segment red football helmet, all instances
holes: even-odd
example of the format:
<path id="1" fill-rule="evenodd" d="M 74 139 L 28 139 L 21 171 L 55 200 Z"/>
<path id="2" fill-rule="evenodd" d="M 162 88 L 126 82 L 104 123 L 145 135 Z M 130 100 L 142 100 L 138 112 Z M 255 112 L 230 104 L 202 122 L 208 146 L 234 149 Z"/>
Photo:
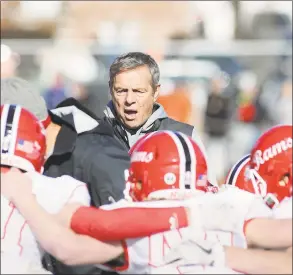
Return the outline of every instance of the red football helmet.
<path id="1" fill-rule="evenodd" d="M 250 168 L 249 164 L 250 160 L 250 155 L 246 155 L 240 159 L 231 169 L 229 172 L 224 185 L 228 185 L 235 186 L 243 190 L 245 190 L 252 193 L 256 193 L 259 191 L 254 188 L 254 187 L 251 180 Z"/>
<path id="2" fill-rule="evenodd" d="M 141 142 L 146 139 L 146 138 L 156 132 L 152 132 L 154 133 L 149 133 L 144 135 L 138 139 L 134 145 L 130 148 L 128 152 L 130 156 L 132 155 L 133 151 L 135 151 L 138 146 L 139 146 L 140 142 Z M 129 171 L 127 168 L 124 172 L 125 181 L 127 181 L 129 176 Z M 129 196 L 126 193 L 124 194 L 127 196 Z"/>
<path id="3" fill-rule="evenodd" d="M 286 197 L 292 197 L 292 125 L 280 125 L 272 128 L 265 132 L 256 142 L 251 152 L 250 166 L 252 175 L 251 180 L 254 186 L 262 196 L 267 204 L 272 208 L 282 201 Z"/>
<path id="4" fill-rule="evenodd" d="M 148 133 L 139 138 L 134 145 L 130 148 L 129 152 L 128 152 L 130 156 L 132 155 L 133 151 L 135 151 L 138 147 L 142 141 L 143 141 L 147 138 L 155 133 L 156 132 L 151 132 L 153 133 Z"/>
<path id="5" fill-rule="evenodd" d="M 207 165 L 206 160 L 201 150 L 195 142 L 189 137 L 179 132 L 163 131 L 159 131 L 148 135 L 146 138 L 140 139 L 131 153 L 131 161 L 127 185 L 130 196 L 134 201 L 142 201 L 148 199 L 182 199 L 192 195 L 198 190 L 207 191 L 209 184 L 207 180 Z"/>
<path id="6" fill-rule="evenodd" d="M 1 105 L 1 165 L 18 168 L 25 171 L 35 171 L 42 172 L 42 168 L 44 163 L 44 158 L 46 150 L 46 139 L 44 127 L 34 115 L 25 109 L 17 105 L 4 104 L 6 105 Z"/>

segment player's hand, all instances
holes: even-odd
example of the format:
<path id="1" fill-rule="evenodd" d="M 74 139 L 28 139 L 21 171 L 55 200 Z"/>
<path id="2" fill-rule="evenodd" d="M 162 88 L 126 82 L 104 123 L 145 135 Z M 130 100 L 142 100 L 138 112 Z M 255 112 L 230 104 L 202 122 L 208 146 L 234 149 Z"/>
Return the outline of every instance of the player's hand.
<path id="1" fill-rule="evenodd" d="M 189 208 L 189 213 L 188 213 L 190 224 L 194 229 L 193 231 L 202 230 L 219 230 L 232 232 L 238 234 L 243 234 L 243 229 L 245 221 L 256 216 L 256 215 L 260 216 L 264 214 L 264 210 L 268 210 L 261 198 L 253 194 L 234 187 L 235 188 L 225 188 L 215 194 L 207 193 L 203 196 L 197 198 L 193 200 L 189 200 L 187 203 Z M 259 211 L 255 216 L 253 212 L 256 212 Z M 262 211 L 258 210 L 262 207 Z"/>
<path id="2" fill-rule="evenodd" d="M 1 173 L 1 194 L 5 196 L 8 200 L 13 201 L 18 199 L 18 197 L 24 197 L 27 195 L 31 195 L 32 193 L 32 181 L 30 177 L 25 173 L 22 173 L 19 169 L 15 168 L 11 168 L 8 172 L 4 173 Z"/>
<path id="3" fill-rule="evenodd" d="M 223 246 L 217 242 L 213 242 L 207 241 L 201 238 L 201 239 L 190 238 L 185 240 L 177 246 L 171 249 L 169 253 L 165 257 L 164 259 L 168 265 L 170 263 L 175 263 L 182 265 L 206 265 L 218 267 L 225 267 L 225 252 Z"/>

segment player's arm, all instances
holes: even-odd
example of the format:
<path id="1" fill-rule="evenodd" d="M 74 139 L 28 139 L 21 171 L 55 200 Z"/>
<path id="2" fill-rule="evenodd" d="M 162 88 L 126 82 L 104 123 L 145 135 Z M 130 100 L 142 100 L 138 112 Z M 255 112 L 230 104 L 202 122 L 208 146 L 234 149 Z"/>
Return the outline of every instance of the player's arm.
<path id="1" fill-rule="evenodd" d="M 103 263 L 115 258 L 124 252 L 122 246 L 118 243 L 107 244 L 96 240 L 87 236 L 79 236 L 69 229 L 59 223 L 37 203 L 35 196 L 31 194 L 32 186 L 32 179 L 27 175 L 22 173 L 17 169 L 14 168 L 5 174 L 1 174 L 1 193 L 14 204 L 23 216 L 43 248 L 58 259 L 69 265 L 87 264 Z"/>
<path id="2" fill-rule="evenodd" d="M 199 197 L 198 201 L 202 200 L 198 209 L 191 207 L 191 223 L 193 219 L 196 226 L 196 221 L 201 222 L 202 226 L 208 230 L 220 230 L 233 232 L 237 234 L 243 234 L 243 230 L 245 232 L 249 246 L 273 249 L 286 248 L 292 246 L 292 219 L 282 220 L 278 220 L 271 218 L 272 212 L 270 208 L 264 203 L 262 198 L 248 192 L 233 187 L 221 190 L 219 193 L 213 194 L 205 194 L 205 196 Z"/>
<path id="3" fill-rule="evenodd" d="M 245 274 L 292 274 L 292 252 L 275 251 L 271 251 L 260 249 L 246 249 L 234 247 L 225 247 L 225 251 L 226 265 L 227 266 L 233 269 L 241 272 Z"/>
<path id="4" fill-rule="evenodd" d="M 123 249 L 121 243 L 104 243 L 87 236 L 77 235 L 71 230 L 58 223 L 54 217 L 48 213 L 40 206 L 32 195 L 30 196 L 26 195 L 24 196 L 19 196 L 13 200 L 15 205 L 27 221 L 27 222 L 40 244 L 46 251 L 54 256 L 59 260 L 68 265 L 93 264 L 103 263 L 116 258 L 123 253 Z"/>
<path id="5" fill-rule="evenodd" d="M 61 218 L 66 225 L 79 234 L 87 235 L 103 241 L 116 241 L 131 238 L 138 238 L 165 231 L 170 230 L 171 226 L 175 226 L 176 228 L 180 228 L 188 226 L 187 214 L 185 208 L 174 202 L 165 202 L 132 203 L 122 207 L 113 205 L 112 209 L 106 209 L 91 207 L 87 207 L 74 204 L 67 204 L 62 210 L 59 215 L 59 219 Z M 177 220 L 175 225 L 170 224 L 170 218 Z"/>
<path id="6" fill-rule="evenodd" d="M 260 218 L 256 218 L 247 222 L 245 226 L 245 233 L 247 240 L 248 246 L 253 247 L 258 247 L 272 249 L 286 249 L 292 246 L 292 219 L 280 219 Z"/>

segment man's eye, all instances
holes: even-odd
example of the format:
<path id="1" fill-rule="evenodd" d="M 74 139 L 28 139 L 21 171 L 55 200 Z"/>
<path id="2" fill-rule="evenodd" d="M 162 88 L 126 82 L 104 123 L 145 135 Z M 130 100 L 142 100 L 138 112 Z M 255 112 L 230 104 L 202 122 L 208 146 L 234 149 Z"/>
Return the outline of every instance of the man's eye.
<path id="1" fill-rule="evenodd" d="M 122 93 L 127 91 L 124 89 L 120 90 L 115 91 L 118 93 Z"/>
<path id="2" fill-rule="evenodd" d="M 132 90 L 136 93 L 144 93 L 144 91 L 142 90 Z"/>

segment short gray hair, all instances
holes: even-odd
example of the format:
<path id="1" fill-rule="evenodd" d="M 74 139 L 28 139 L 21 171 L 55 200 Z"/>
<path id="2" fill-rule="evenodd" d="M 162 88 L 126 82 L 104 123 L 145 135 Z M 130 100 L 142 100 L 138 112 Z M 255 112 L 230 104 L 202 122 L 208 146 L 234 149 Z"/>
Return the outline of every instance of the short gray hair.
<path id="1" fill-rule="evenodd" d="M 115 59 L 110 68 L 109 77 L 109 86 L 112 91 L 114 80 L 117 74 L 124 71 L 134 69 L 140 66 L 144 66 L 144 65 L 148 66 L 152 78 L 152 82 L 151 84 L 154 90 L 159 85 L 160 77 L 160 73 L 158 65 L 154 59 L 149 55 L 145 54 L 141 52 L 130 52 L 128 53 L 120 56 Z"/>
<path id="2" fill-rule="evenodd" d="M 1 79 L 1 104 L 12 104 L 19 105 L 26 109 L 35 115 L 41 121 L 46 119 L 48 115 L 48 112 L 44 98 L 40 94 L 40 92 L 36 89 L 27 81 L 18 77 L 12 77 L 6 78 Z"/>

